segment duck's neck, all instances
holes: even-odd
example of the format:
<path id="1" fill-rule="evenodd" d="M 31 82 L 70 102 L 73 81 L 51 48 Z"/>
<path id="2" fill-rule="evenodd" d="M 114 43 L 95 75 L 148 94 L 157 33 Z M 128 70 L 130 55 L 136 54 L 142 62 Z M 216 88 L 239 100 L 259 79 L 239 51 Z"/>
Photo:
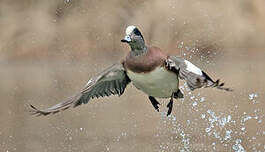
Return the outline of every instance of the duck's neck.
<path id="1" fill-rule="evenodd" d="M 136 56 L 140 56 L 146 54 L 148 50 L 146 46 L 144 45 L 140 47 L 135 47 L 131 46 L 131 55 Z"/>

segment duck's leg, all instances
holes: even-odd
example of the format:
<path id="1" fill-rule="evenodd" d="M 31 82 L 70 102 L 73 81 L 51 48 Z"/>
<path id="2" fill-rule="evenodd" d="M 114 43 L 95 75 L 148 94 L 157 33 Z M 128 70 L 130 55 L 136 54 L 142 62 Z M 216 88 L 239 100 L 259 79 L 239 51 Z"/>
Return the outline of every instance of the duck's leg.
<path id="1" fill-rule="evenodd" d="M 183 93 L 179 90 L 178 91 L 173 93 L 168 104 L 167 103 L 168 111 L 167 116 L 169 116 L 171 114 L 173 106 L 173 98 L 177 99 L 180 98 L 184 98 L 184 97 Z"/>
<path id="2" fill-rule="evenodd" d="M 152 96 L 149 96 L 149 100 L 150 100 L 154 108 L 159 112 L 159 106 L 157 106 L 161 104 Z"/>
<path id="3" fill-rule="evenodd" d="M 173 103 L 174 93 L 173 93 L 168 104 L 167 105 L 168 109 L 167 116 L 169 116 L 171 114 L 173 106 Z"/>

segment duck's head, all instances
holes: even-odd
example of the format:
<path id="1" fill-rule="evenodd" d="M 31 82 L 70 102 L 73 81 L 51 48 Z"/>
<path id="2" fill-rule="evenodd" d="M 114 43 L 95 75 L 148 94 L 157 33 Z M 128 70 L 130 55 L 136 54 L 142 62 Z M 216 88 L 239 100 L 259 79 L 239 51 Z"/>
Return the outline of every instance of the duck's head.
<path id="1" fill-rule="evenodd" d="M 141 33 L 137 27 L 132 25 L 131 25 L 127 27 L 125 33 L 126 34 L 124 38 L 120 41 L 122 42 L 125 43 L 128 43 L 130 46 L 133 52 L 133 50 L 138 50 L 145 49 L 145 44 L 144 39 Z"/>

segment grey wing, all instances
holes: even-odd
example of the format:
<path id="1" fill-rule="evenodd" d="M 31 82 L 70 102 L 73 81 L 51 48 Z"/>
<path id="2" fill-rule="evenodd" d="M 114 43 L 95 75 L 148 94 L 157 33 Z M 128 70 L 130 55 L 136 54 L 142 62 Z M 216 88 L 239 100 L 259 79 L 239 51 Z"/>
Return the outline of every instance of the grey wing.
<path id="1" fill-rule="evenodd" d="M 184 59 L 176 56 L 169 56 L 166 62 L 166 63 L 169 68 L 170 69 L 174 68 L 173 69 L 177 70 L 179 74 L 179 78 L 185 80 L 187 83 L 188 87 L 192 90 L 199 88 L 213 87 L 217 87 L 216 88 L 228 91 L 233 91 L 229 88 L 222 87 L 224 86 L 224 83 L 220 83 L 220 80 L 213 81 L 206 73 L 197 67 L 187 60 Z"/>
<path id="2" fill-rule="evenodd" d="M 88 82 L 83 89 L 81 89 L 78 93 L 71 97 L 70 97 L 64 101 L 44 110 L 40 110 L 35 107 L 32 105 L 30 105 L 32 109 L 33 114 L 42 115 L 47 115 L 52 113 L 56 113 L 62 111 L 71 107 L 75 107 L 84 103 L 84 104 L 88 103 L 89 100 L 95 98 L 113 95 L 122 95 L 127 85 L 130 81 L 130 80 L 126 74 L 125 70 L 122 64 L 115 64 L 96 76 L 88 81 Z"/>

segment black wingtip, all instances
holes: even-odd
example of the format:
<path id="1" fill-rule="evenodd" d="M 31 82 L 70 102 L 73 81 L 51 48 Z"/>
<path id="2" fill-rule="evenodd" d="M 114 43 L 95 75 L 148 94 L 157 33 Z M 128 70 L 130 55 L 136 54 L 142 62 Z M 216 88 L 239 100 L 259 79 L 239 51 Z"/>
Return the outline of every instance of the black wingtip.
<path id="1" fill-rule="evenodd" d="M 215 81 L 214 81 L 203 71 L 202 70 L 203 76 L 207 79 L 205 80 L 212 82 L 207 84 L 210 84 L 205 87 L 214 87 L 218 89 L 231 92 L 232 90 L 233 92 L 233 89 L 224 87 L 225 82 L 224 84 L 224 82 L 220 83 L 220 79 L 218 79 Z"/>
<path id="2" fill-rule="evenodd" d="M 224 85 L 224 83 L 220 83 L 220 79 L 219 79 L 215 81 L 213 87 L 217 87 L 215 88 L 226 91 L 231 92 L 233 91 L 233 89 L 225 87 L 223 87 Z"/>

